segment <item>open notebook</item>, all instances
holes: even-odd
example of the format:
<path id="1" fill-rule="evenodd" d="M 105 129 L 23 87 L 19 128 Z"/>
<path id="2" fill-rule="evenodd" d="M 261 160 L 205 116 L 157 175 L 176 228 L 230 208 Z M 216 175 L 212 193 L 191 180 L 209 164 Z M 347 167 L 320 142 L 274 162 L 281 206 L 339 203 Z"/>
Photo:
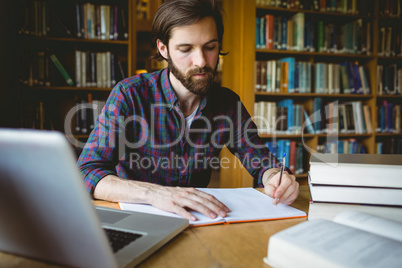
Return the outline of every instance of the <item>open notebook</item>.
<path id="1" fill-rule="evenodd" d="M 228 207 L 231 211 L 226 218 L 219 217 L 212 219 L 198 212 L 192 211 L 191 213 L 195 215 L 198 219 L 197 221 L 190 221 L 190 224 L 194 226 L 199 226 L 226 223 L 248 222 L 303 217 L 307 217 L 306 213 L 300 210 L 283 204 L 273 205 L 272 198 L 252 188 L 198 188 L 198 189 L 214 196 Z M 182 217 L 177 214 L 166 212 L 149 205 L 139 204 L 119 203 L 121 210 L 127 210 L 176 217 Z"/>

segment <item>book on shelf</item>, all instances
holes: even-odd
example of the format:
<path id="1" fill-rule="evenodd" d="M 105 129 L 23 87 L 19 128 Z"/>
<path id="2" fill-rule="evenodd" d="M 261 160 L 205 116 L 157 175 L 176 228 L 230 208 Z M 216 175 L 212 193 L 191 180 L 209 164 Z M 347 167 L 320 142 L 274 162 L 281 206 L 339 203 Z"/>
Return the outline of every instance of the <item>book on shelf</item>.
<path id="1" fill-rule="evenodd" d="M 393 206 L 372 205 L 366 204 L 352 204 L 336 203 L 318 202 L 314 202 L 310 201 L 308 215 L 308 220 L 321 219 L 333 220 L 335 216 L 343 211 L 348 210 L 360 211 L 374 215 L 397 221 L 402 223 L 402 208 Z"/>
<path id="2" fill-rule="evenodd" d="M 277 116 L 277 112 L 276 103 L 274 102 L 268 102 L 263 101 L 259 102 L 255 102 L 254 105 L 254 122 L 256 123 L 259 135 L 260 134 L 269 133 L 273 133 L 275 130 L 275 124 Z"/>
<path id="3" fill-rule="evenodd" d="M 294 58 L 288 57 L 279 60 L 261 61 L 255 61 L 255 88 L 256 92 L 281 93 L 311 93 L 311 62 L 297 61 Z"/>
<path id="4" fill-rule="evenodd" d="M 393 103 L 387 100 L 382 100 L 380 104 L 377 108 L 377 118 L 376 133 L 401 133 L 402 129 L 401 127 L 402 123 L 401 110 L 402 105 L 400 104 Z"/>
<path id="5" fill-rule="evenodd" d="M 286 160 L 288 164 L 289 169 L 291 170 L 293 174 L 297 175 L 305 173 L 304 165 L 303 150 L 303 143 L 284 139 L 279 139 L 277 140 L 272 140 L 265 142 L 266 146 L 273 155 L 278 158 L 286 153 Z"/>
<path id="6" fill-rule="evenodd" d="M 351 267 L 355 268 L 378 267 L 399 267 L 402 262 L 402 236 L 400 231 L 402 227 L 402 223 L 362 212 L 349 210 L 342 212 L 335 217 L 333 221 L 322 219 L 310 220 L 296 225 L 279 232 L 271 236 L 268 243 L 267 257 L 263 259 L 266 263 L 274 267 Z"/>
<path id="7" fill-rule="evenodd" d="M 371 92 L 366 73 L 363 66 L 359 66 L 357 63 L 349 62 L 343 62 L 339 64 L 333 63 L 319 63 L 319 62 L 314 65 L 315 76 L 314 85 L 315 89 L 315 93 L 326 94 L 363 94 L 367 95 Z"/>
<path id="8" fill-rule="evenodd" d="M 76 83 L 77 87 L 112 87 L 116 84 L 117 80 L 115 79 L 120 78 L 123 79 L 124 74 L 117 75 L 119 74 L 116 72 L 121 72 L 121 68 L 116 68 L 116 61 L 117 55 L 116 55 L 109 51 L 103 52 L 99 52 L 85 51 L 75 50 L 75 57 Z"/>
<path id="9" fill-rule="evenodd" d="M 360 19 L 342 24 L 338 23 L 330 23 L 319 20 L 316 24 L 309 18 L 305 18 L 305 13 L 298 13 L 290 17 L 271 15 L 272 14 L 261 16 L 256 18 L 256 49 L 273 49 L 278 50 L 301 51 L 332 53 L 341 53 L 371 55 L 371 22 L 367 22 Z M 317 42 L 314 38 L 317 30 Z"/>
<path id="10" fill-rule="evenodd" d="M 42 100 L 31 100 L 29 101 L 21 102 L 20 107 L 21 105 L 20 122 L 22 127 L 25 128 L 42 129 L 54 130 L 54 121 L 53 114 L 51 108 L 47 103 Z"/>
<path id="11" fill-rule="evenodd" d="M 61 63 L 55 54 L 51 54 L 50 57 L 51 60 L 54 64 L 60 73 L 64 78 L 66 82 L 69 86 L 74 86 L 74 83 L 72 79 L 68 73 L 65 68 Z"/>
<path id="12" fill-rule="evenodd" d="M 365 154 L 366 150 L 363 144 L 359 143 L 356 139 L 352 138 L 348 139 L 341 139 L 331 140 L 321 144 L 321 143 L 317 145 L 317 151 L 318 153 L 327 154 Z"/>
<path id="13" fill-rule="evenodd" d="M 307 217 L 306 213 L 297 209 L 283 204 L 273 205 L 272 198 L 252 188 L 237 188 L 229 189 L 221 188 L 217 189 L 211 188 L 200 188 L 198 189 L 214 196 L 230 208 L 231 212 L 229 212 L 227 217 L 224 218 L 219 216 L 214 219 L 212 219 L 196 211 L 190 211 L 193 215 L 197 217 L 198 221 L 190 221 L 190 225 L 195 226 L 213 225 L 216 224 L 261 221 L 289 218 L 302 218 Z M 127 210 L 174 217 L 182 217 L 173 213 L 163 211 L 150 205 L 140 204 L 132 204 L 119 202 L 119 205 L 122 210 Z"/>
<path id="14" fill-rule="evenodd" d="M 21 18 L 19 27 L 18 32 L 20 34 L 29 35 L 37 37 L 47 37 L 50 33 L 52 28 L 51 24 L 50 9 L 49 3 L 47 1 L 39 0 L 37 1 L 27 1 L 20 6 L 21 14 Z"/>
<path id="15" fill-rule="evenodd" d="M 387 0 L 383 1 L 380 1 L 379 6 L 379 13 L 381 17 L 390 18 L 401 18 L 401 10 L 402 4 L 401 0 Z"/>
<path id="16" fill-rule="evenodd" d="M 384 26 L 379 28 L 379 41 L 378 54 L 379 56 L 390 57 L 402 56 L 401 41 L 402 33 L 401 33 L 399 28 L 391 26 Z"/>
<path id="17" fill-rule="evenodd" d="M 350 14 L 358 14 L 364 16 L 369 16 L 372 11 L 373 1 L 355 0 L 330 1 L 316 0 L 289 0 L 291 1 L 283 0 L 257 0 L 257 7 L 278 7 L 286 9 L 307 10 L 313 11 L 330 12 Z M 398 3 L 395 8 L 395 9 L 399 8 L 400 4 Z M 381 10 L 384 12 L 385 8 L 384 6 Z M 396 10 L 394 14 L 400 14 Z"/>
<path id="18" fill-rule="evenodd" d="M 402 182 L 399 178 L 402 170 L 402 155 L 354 154 L 312 154 L 310 160 L 309 180 L 308 180 L 312 202 L 354 203 L 357 204 L 372 204 L 381 205 L 402 206 Z"/>
<path id="19" fill-rule="evenodd" d="M 398 67 L 397 64 L 391 64 L 387 65 L 377 65 L 377 94 L 380 95 L 400 95 L 401 93 L 402 73 L 402 68 Z"/>
<path id="20" fill-rule="evenodd" d="M 308 127 L 309 128 L 308 132 L 311 133 L 311 122 L 306 127 L 305 120 L 306 120 L 304 115 L 308 113 L 304 111 L 304 107 L 300 104 L 294 104 L 292 99 L 287 99 L 276 102 L 272 102 L 260 101 L 254 103 L 254 115 L 253 119 L 257 126 L 258 132 L 260 134 L 299 134 L 304 133 L 304 128 Z"/>
<path id="21" fill-rule="evenodd" d="M 292 133 L 300 133 L 300 122 L 295 123 L 294 116 L 294 108 L 295 106 L 292 99 L 284 99 L 286 100 L 282 100 L 278 101 L 276 106 L 277 108 L 282 107 L 286 108 L 286 110 L 281 110 L 286 113 L 282 114 L 286 119 L 286 125 L 280 128 L 279 131 L 289 134 Z M 296 132 L 296 125 L 299 125 L 299 127 Z M 279 115 L 278 118 L 279 120 Z"/>
<path id="22" fill-rule="evenodd" d="M 286 134 L 288 125 L 288 107 L 283 107 L 278 106 L 276 107 L 275 126 L 275 133 L 282 134 Z"/>
<path id="23" fill-rule="evenodd" d="M 402 154 L 402 138 L 386 138 L 385 140 L 376 142 L 376 153 L 379 154 Z"/>
<path id="24" fill-rule="evenodd" d="M 20 82 L 28 86 L 49 86 L 52 84 L 50 72 L 50 54 L 49 49 L 35 51 L 26 49 L 25 48 L 22 52 L 23 55 L 21 64 L 22 68 L 19 78 Z"/>
<path id="25" fill-rule="evenodd" d="M 76 32 L 75 34 L 77 38 L 108 40 L 128 40 L 127 22 L 126 20 L 127 15 L 124 7 L 117 4 L 110 4 L 112 5 L 104 4 L 82 3 L 75 3 L 75 18 Z"/>
<path id="26" fill-rule="evenodd" d="M 85 95 L 77 96 L 76 101 L 75 121 L 74 130 L 75 128 L 74 134 L 79 135 L 88 135 L 95 127 L 98 117 L 101 113 L 102 109 L 107 101 L 102 100 L 98 100 L 93 98 L 92 93 L 89 93 Z"/>
<path id="27" fill-rule="evenodd" d="M 338 133 L 361 134 L 372 133 L 373 130 L 371 121 L 372 119 L 369 104 L 364 104 L 360 101 L 340 102 L 342 103 L 334 102 L 324 102 L 322 98 L 313 98 L 313 108 L 312 123 L 314 126 L 314 130 L 318 133 L 326 133 L 333 134 Z"/>

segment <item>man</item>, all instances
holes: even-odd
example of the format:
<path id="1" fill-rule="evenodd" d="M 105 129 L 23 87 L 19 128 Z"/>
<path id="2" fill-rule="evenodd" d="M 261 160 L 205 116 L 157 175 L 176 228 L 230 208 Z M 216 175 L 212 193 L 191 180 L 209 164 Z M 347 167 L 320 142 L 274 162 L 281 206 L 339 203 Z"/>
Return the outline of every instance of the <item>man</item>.
<path id="1" fill-rule="evenodd" d="M 298 183 L 288 169 L 283 175 L 281 183 L 278 188 L 280 162 L 270 153 L 256 133 L 256 127 L 237 95 L 228 89 L 216 85 L 213 81 L 222 46 L 223 26 L 221 12 L 216 0 L 167 0 L 159 8 L 154 19 L 152 31 L 159 56 L 168 61 L 168 68 L 151 74 L 142 74 L 123 80 L 115 86 L 79 159 L 80 168 L 84 175 L 87 188 L 93 194 L 94 198 L 120 202 L 147 203 L 164 210 L 176 213 L 190 220 L 197 220 L 187 209 L 196 210 L 212 218 L 218 215 L 225 217 L 230 210 L 214 197 L 191 187 L 207 187 L 210 178 L 212 164 L 224 145 L 244 163 L 249 163 L 244 166 L 260 185 L 264 186 L 266 194 L 274 198 L 274 202 L 289 204 L 295 200 L 299 193 Z M 252 158 L 254 163 L 243 161 Z"/>

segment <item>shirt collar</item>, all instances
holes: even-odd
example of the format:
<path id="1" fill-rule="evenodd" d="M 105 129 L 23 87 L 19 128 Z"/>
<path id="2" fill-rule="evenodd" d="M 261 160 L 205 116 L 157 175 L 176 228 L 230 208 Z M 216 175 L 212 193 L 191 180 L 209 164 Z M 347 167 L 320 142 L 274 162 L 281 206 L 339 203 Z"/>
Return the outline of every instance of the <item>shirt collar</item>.
<path id="1" fill-rule="evenodd" d="M 167 103 L 171 104 L 170 109 L 170 110 L 179 103 L 176 95 L 171 85 L 169 78 L 169 73 L 168 68 L 166 68 L 162 71 L 161 76 L 161 83 L 162 91 L 165 96 L 167 100 Z"/>

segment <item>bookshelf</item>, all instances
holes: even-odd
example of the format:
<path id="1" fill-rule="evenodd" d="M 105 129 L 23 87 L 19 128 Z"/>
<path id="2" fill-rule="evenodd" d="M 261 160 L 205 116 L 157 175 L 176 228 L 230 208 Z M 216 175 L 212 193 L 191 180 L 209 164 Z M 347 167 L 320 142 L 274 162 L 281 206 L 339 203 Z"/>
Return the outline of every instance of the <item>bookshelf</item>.
<path id="1" fill-rule="evenodd" d="M 402 104 L 400 89 L 393 88 L 398 86 L 398 68 L 402 68 L 400 50 L 401 42 L 400 32 L 402 19 L 400 15 L 401 1 L 381 0 L 363 1 L 268 1 L 261 0 L 252 1 L 240 0 L 235 3 L 231 1 L 224 1 L 224 6 L 226 13 L 225 36 L 223 49 L 230 52 L 225 58 L 223 69 L 222 85 L 233 89 L 240 97 L 251 115 L 256 115 L 255 104 L 259 102 L 272 102 L 277 103 L 286 99 L 292 100 L 294 104 L 300 104 L 307 112 L 310 117 L 314 110 L 314 99 L 321 98 L 324 104 L 336 101 L 340 104 L 358 102 L 368 107 L 372 132 L 366 130 L 362 133 L 316 133 L 312 134 L 305 131 L 301 133 L 278 134 L 277 132 L 261 133 L 260 137 L 267 141 L 284 139 L 305 143 L 305 148 L 303 152 L 304 172 L 296 176 L 300 183 L 306 183 L 310 150 L 317 151 L 324 144 L 338 139 L 360 144 L 366 153 L 377 153 L 379 149 L 379 143 L 383 143 L 383 153 L 389 153 L 390 148 L 397 148 L 402 136 L 400 127 L 394 130 L 378 130 L 381 120 L 379 110 L 382 103 L 391 103 L 392 108 Z M 256 81 L 258 81 L 256 61 L 277 61 L 289 57 L 301 62 L 307 62 L 312 65 L 311 91 L 295 93 L 283 92 L 269 92 L 256 90 Z M 294 41 L 295 46 L 290 48 L 268 48 L 267 43 L 262 47 L 257 47 L 258 35 L 262 33 L 257 30 L 257 19 L 270 15 L 291 20 L 297 14 L 302 14 L 305 23 L 309 22 L 308 26 L 313 25 L 314 30 L 310 35 L 314 49 L 300 49 Z M 352 92 L 342 93 L 342 87 L 339 93 L 317 92 L 315 83 L 315 67 L 317 63 L 334 64 L 340 64 L 344 62 L 357 63 L 364 70 L 370 91 L 365 94 L 356 94 Z M 318 48 L 319 31 L 318 27 L 321 20 L 323 25 L 339 29 L 338 36 L 346 30 L 342 29 L 341 25 L 358 25 L 361 33 L 357 38 L 355 43 L 362 53 L 348 49 L 339 49 L 345 40 L 333 39 L 339 51 L 322 51 Z M 237 163 L 230 168 L 221 170 L 221 187 L 253 186 L 253 181 L 250 175 Z M 388 70 L 387 78 L 391 75 L 392 82 L 388 79 L 382 78 L 384 84 L 388 80 L 388 91 L 379 92 L 380 73 L 378 69 L 380 65 L 392 65 L 394 69 Z M 318 10 L 307 8 L 285 7 L 281 4 L 295 4 L 295 2 L 303 4 L 318 4 Z M 326 3 L 333 3 L 338 4 L 339 10 L 319 6 Z M 400 118 L 392 118 L 393 129 Z M 221 157 L 230 157 L 230 153 L 224 150 Z M 346 14 L 341 9 L 342 4 L 346 4 L 345 8 Z M 354 12 L 347 11 L 355 5 Z M 232 163 L 238 161 L 232 157 Z M 385 32 L 381 37 L 381 29 Z M 304 39 L 305 44 L 311 44 Z M 277 30 L 275 23 L 273 30 Z M 364 42 L 364 48 L 360 48 Z M 384 52 L 380 51 L 384 46 Z"/>
<path id="2" fill-rule="evenodd" d="M 132 76 L 140 69 L 154 70 L 155 66 L 149 59 L 153 52 L 150 34 L 153 16 L 162 0 L 139 1 L 134 0 L 70 1 L 46 0 L 19 0 L 9 4 L 9 8 L 18 20 L 14 20 L 15 41 L 15 54 L 20 56 L 16 58 L 17 63 L 15 70 L 18 75 L 16 85 L 18 92 L 18 127 L 46 129 L 53 129 L 65 132 L 68 138 L 85 142 L 90 132 L 89 121 L 93 120 L 90 114 L 74 116 L 71 123 L 72 132 L 67 131 L 64 122 L 71 108 L 78 103 L 82 104 L 91 102 L 100 106 L 104 103 L 115 83 L 126 77 Z M 51 59 L 51 55 L 55 55 L 71 79 L 69 83 Z M 89 125 L 87 130 L 83 129 L 79 124 Z M 95 113 L 88 109 L 85 113 Z"/>

